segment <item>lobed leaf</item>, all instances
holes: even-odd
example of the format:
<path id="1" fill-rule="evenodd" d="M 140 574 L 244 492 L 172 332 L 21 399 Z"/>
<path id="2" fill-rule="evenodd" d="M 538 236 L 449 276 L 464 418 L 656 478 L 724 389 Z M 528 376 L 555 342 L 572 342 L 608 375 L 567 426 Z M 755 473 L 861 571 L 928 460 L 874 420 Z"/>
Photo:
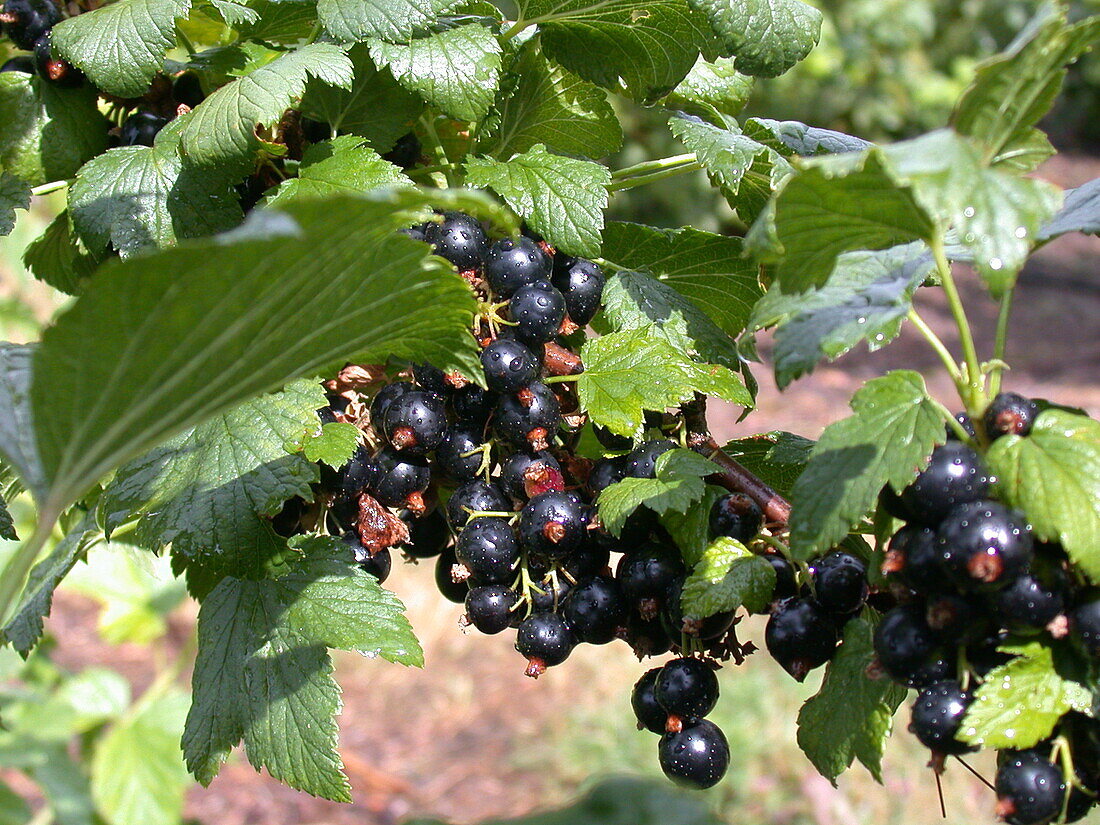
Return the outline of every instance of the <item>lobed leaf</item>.
<path id="1" fill-rule="evenodd" d="M 695 107 L 710 107 L 721 114 L 733 117 L 739 115 L 747 103 L 753 89 L 754 79 L 737 71 L 734 60 L 720 57 L 712 62 L 700 57 L 692 69 L 663 102 L 666 108 L 689 112 Z"/>
<path id="2" fill-rule="evenodd" d="M 698 454 L 686 449 L 673 449 L 657 458 L 655 478 L 628 478 L 607 487 L 600 493 L 598 504 L 601 520 L 609 532 L 618 536 L 630 515 L 642 505 L 660 515 L 671 511 L 683 513 L 704 494 L 704 477 L 717 471 L 717 466 Z"/>
<path id="3" fill-rule="evenodd" d="M 739 0 L 733 3 L 726 0 L 691 0 L 691 5 L 706 14 L 726 54 L 734 55 L 736 69 L 751 76 L 775 77 L 785 72 L 804 58 L 818 43 L 822 18 L 821 12 L 800 0 Z"/>
<path id="4" fill-rule="evenodd" d="M 684 615 L 691 618 L 704 619 L 715 614 L 727 612 L 743 607 L 750 613 L 765 612 L 775 588 L 776 573 L 766 559 L 749 551 L 739 541 L 721 536 L 709 545 L 684 582 L 681 603 Z"/>
<path id="5" fill-rule="evenodd" d="M 804 470 L 813 449 L 814 442 L 798 435 L 781 431 L 772 431 L 730 441 L 721 450 L 763 481 L 782 496 L 789 498 L 794 484 Z"/>
<path id="6" fill-rule="evenodd" d="M 411 186 L 411 181 L 393 164 L 385 160 L 365 144 L 363 139 L 354 135 L 342 135 L 334 139 L 310 145 L 305 151 L 299 165 L 297 177 L 284 180 L 263 202 L 264 207 L 279 208 L 284 204 L 297 199 L 321 198 L 339 194 L 365 193 L 375 189 L 397 186 Z"/>
<path id="7" fill-rule="evenodd" d="M 439 13 L 453 5 L 453 0 L 318 0 L 317 7 L 318 16 L 326 31 L 340 42 L 356 42 L 375 37 L 397 43 L 412 36 L 418 31 L 427 29 L 437 22 Z"/>
<path id="8" fill-rule="evenodd" d="M 24 250 L 23 263 L 36 278 L 65 293 L 75 295 L 80 293 L 104 255 L 92 253 L 77 234 L 72 224 L 70 211 L 66 209 L 60 212 L 50 223 L 41 235 L 33 240 Z"/>

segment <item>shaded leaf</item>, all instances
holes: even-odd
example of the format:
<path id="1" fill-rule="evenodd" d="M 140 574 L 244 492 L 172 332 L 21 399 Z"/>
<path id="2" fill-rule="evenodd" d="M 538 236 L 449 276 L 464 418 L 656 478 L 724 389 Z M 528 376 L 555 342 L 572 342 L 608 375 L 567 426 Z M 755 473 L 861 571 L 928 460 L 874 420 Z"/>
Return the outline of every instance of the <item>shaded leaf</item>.
<path id="1" fill-rule="evenodd" d="M 30 209 L 31 186 L 14 175 L 6 171 L 0 171 L 0 237 L 10 234 L 15 225 L 16 215 L 16 209 Z"/>

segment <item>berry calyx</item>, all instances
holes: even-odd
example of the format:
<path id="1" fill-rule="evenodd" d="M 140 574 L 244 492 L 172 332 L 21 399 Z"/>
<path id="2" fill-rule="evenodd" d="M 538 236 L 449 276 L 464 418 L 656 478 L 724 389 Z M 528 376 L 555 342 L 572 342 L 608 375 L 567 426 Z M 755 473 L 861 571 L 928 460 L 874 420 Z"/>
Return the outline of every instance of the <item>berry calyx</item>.
<path id="1" fill-rule="evenodd" d="M 807 598 L 792 598 L 777 605 L 773 610 L 765 630 L 765 644 L 771 656 L 797 681 L 803 681 L 810 671 L 824 664 L 831 659 L 835 652 L 838 640 L 838 633 L 835 623 L 829 613 L 814 600 Z"/>
<path id="2" fill-rule="evenodd" d="M 469 585 L 466 580 L 456 581 L 452 574 L 453 569 L 457 562 L 453 547 L 446 547 L 437 559 L 434 571 L 434 578 L 437 588 L 444 597 L 449 601 L 460 604 L 464 603 L 466 597 L 470 589 Z"/>
<path id="3" fill-rule="evenodd" d="M 580 548 L 585 539 L 590 519 L 590 509 L 575 493 L 551 491 L 532 498 L 521 511 L 519 523 L 519 535 L 522 546 L 529 552 L 552 558 L 561 558 L 571 554 Z"/>
<path id="4" fill-rule="evenodd" d="M 508 495 L 517 500 L 525 500 L 546 492 L 564 490 L 564 479 L 560 465 L 556 459 L 546 451 L 533 454 L 518 451 L 501 462 L 499 483 Z"/>
<path id="5" fill-rule="evenodd" d="M 1039 407 L 1035 402 L 1016 393 L 1007 392 L 998 394 L 987 407 L 982 420 L 988 437 L 992 440 L 1008 434 L 1023 436 L 1030 434 L 1035 420 L 1039 413 Z"/>
<path id="6" fill-rule="evenodd" d="M 560 614 L 549 612 L 537 612 L 528 617 L 519 625 L 515 646 L 518 652 L 529 660 L 525 674 L 537 679 L 548 668 L 560 664 L 566 660 L 576 645 L 576 637 L 566 621 Z"/>
<path id="7" fill-rule="evenodd" d="M 712 722 L 704 719 L 693 724 L 683 726 L 680 731 L 664 734 L 660 740 L 658 752 L 659 762 L 665 775 L 677 785 L 697 789 L 711 788 L 720 781 L 727 771 L 730 759 L 729 746 L 725 736 L 719 727 Z"/>

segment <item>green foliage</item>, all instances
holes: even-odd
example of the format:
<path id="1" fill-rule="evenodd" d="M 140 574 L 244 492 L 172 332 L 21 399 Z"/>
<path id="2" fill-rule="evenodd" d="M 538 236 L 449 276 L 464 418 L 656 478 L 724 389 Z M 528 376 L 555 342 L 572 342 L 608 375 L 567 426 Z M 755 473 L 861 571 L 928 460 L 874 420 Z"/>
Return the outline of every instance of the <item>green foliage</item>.
<path id="1" fill-rule="evenodd" d="M 0 236 L 8 235 L 14 229 L 17 209 L 27 210 L 30 206 L 30 186 L 14 175 L 7 172 L 0 172 Z"/>
<path id="2" fill-rule="evenodd" d="M 814 442 L 792 433 L 773 431 L 728 442 L 721 450 L 753 473 L 781 495 L 789 497 L 795 482 L 804 470 L 813 448 Z"/>
<path id="3" fill-rule="evenodd" d="M 666 452 L 657 459 L 655 478 L 627 478 L 608 487 L 599 498 L 599 514 L 606 528 L 614 535 L 619 536 L 628 517 L 641 506 L 645 506 L 659 515 L 672 511 L 682 513 L 703 496 L 705 485 L 702 478 L 715 472 L 716 466 L 695 452 L 675 448 Z"/>
<path id="4" fill-rule="evenodd" d="M 736 57 L 736 68 L 745 74 L 772 77 L 783 73 L 805 57 L 818 42 L 822 14 L 818 10 L 800 0 L 748 0 L 742 3 L 726 3 L 719 0 L 694 0 L 692 5 L 706 13 L 725 50 Z"/>
<path id="5" fill-rule="evenodd" d="M 752 553 L 734 539 L 722 537 L 710 545 L 698 561 L 684 583 L 681 603 L 685 617 L 702 619 L 718 613 L 730 611 L 743 607 L 750 613 L 762 613 L 770 602 L 775 585 L 776 572 L 765 559 Z"/>
<path id="6" fill-rule="evenodd" d="M 398 168 L 383 159 L 360 138 L 353 135 L 343 135 L 332 140 L 313 144 L 305 151 L 298 170 L 298 176 L 282 182 L 266 200 L 264 206 L 278 208 L 296 199 L 323 198 L 330 195 L 362 193 L 391 186 L 409 185 L 410 181 Z"/>

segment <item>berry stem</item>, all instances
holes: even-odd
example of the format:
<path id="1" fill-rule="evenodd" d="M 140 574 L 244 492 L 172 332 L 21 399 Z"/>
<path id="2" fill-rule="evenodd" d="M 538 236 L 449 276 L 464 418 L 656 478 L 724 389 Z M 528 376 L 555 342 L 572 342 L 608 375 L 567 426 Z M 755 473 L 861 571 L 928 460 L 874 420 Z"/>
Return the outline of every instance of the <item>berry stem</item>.
<path id="1" fill-rule="evenodd" d="M 947 259 L 942 238 L 937 237 L 930 243 L 943 288 L 959 333 L 966 366 L 966 371 L 960 386 L 960 394 L 968 412 L 972 418 L 978 418 L 984 410 L 985 400 L 983 377 L 971 328 L 955 282 L 950 263 Z"/>
<path id="2" fill-rule="evenodd" d="M 1000 307 L 996 329 L 995 346 L 990 377 L 989 392 L 990 396 L 995 396 L 1000 392 L 1005 364 L 1004 359 L 1006 351 L 1008 328 L 1011 313 L 1014 290 L 1009 288 L 1001 298 Z"/>
<path id="3" fill-rule="evenodd" d="M 912 307 L 906 317 L 927 341 L 939 357 L 961 391 L 962 385 L 962 374 L 956 361 L 948 348 L 918 313 Z"/>
<path id="4" fill-rule="evenodd" d="M 67 180 L 59 180 L 46 183 L 40 185 L 32 188 L 31 192 L 32 196 L 42 196 L 68 187 L 73 181 Z"/>
<path id="5" fill-rule="evenodd" d="M 177 26 L 176 31 L 177 39 L 180 44 L 187 52 L 190 57 L 193 57 L 197 54 L 196 49 L 192 42 L 181 27 Z"/>
<path id="6" fill-rule="evenodd" d="M 6 626 L 12 617 L 11 612 L 12 604 L 22 591 L 28 575 L 33 565 L 46 543 L 51 536 L 58 517 L 42 510 L 34 532 L 9 559 L 0 576 L 0 626 Z"/>

